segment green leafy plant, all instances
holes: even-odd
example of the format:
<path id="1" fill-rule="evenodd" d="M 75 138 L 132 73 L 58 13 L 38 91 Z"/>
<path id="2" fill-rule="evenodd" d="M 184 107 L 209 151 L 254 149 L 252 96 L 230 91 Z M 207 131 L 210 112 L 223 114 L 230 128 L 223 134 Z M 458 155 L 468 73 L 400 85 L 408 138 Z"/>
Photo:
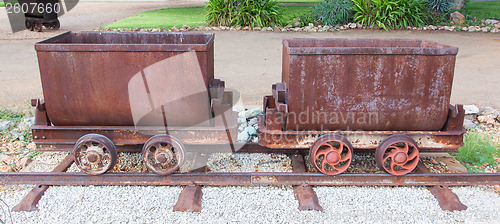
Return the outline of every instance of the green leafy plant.
<path id="1" fill-rule="evenodd" d="M 242 2 L 241 7 L 237 10 L 236 15 L 234 22 L 235 25 L 255 27 L 257 26 L 261 27 L 266 26 L 277 25 L 281 25 L 283 18 L 282 12 L 279 7 L 276 1 L 268 0 L 246 0 Z"/>
<path id="2" fill-rule="evenodd" d="M 458 153 L 455 153 L 456 159 L 463 163 L 470 171 L 477 171 L 477 168 L 473 167 L 480 167 L 486 164 L 494 166 L 496 162 L 495 159 L 500 157 L 500 145 L 492 143 L 492 137 L 487 135 L 474 132 L 469 132 L 464 135 L 464 146 L 458 149 Z"/>
<path id="3" fill-rule="evenodd" d="M 231 26 L 236 13 L 237 7 L 237 1 L 231 0 L 210 0 L 207 4 L 206 11 L 207 13 L 206 17 L 209 25 L 226 26 Z"/>
<path id="4" fill-rule="evenodd" d="M 443 13 L 447 13 L 451 12 L 451 8 L 452 8 L 454 4 L 454 0 L 428 0 L 428 6 L 430 10 L 437 11 Z"/>
<path id="5" fill-rule="evenodd" d="M 283 21 L 283 16 L 282 11 L 276 1 L 270 0 L 210 0 L 207 4 L 206 13 L 207 11 L 206 20 L 208 25 L 219 26 L 249 26 L 254 27 L 258 26 L 262 27 L 264 26 L 281 25 Z"/>
<path id="6" fill-rule="evenodd" d="M 354 18 L 354 22 L 359 23 L 365 26 L 381 28 L 387 30 L 395 28 L 404 28 L 408 26 L 422 26 L 426 23 L 424 21 L 425 17 L 424 12 L 426 8 L 426 2 L 421 0 L 352 0 L 353 4 Z"/>
<path id="7" fill-rule="evenodd" d="M 353 3 L 349 0 L 324 0 L 317 4 L 312 7 L 313 16 L 316 20 L 324 25 L 329 25 L 331 26 L 339 24 L 346 23 L 351 19 L 352 13 L 352 9 Z"/>

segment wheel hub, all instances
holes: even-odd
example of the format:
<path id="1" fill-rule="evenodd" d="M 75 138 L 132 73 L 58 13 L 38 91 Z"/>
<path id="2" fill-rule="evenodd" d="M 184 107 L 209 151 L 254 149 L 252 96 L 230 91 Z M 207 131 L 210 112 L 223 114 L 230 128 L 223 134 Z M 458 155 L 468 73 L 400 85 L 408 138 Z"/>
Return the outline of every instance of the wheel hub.
<path id="1" fill-rule="evenodd" d="M 341 159 L 340 155 L 336 152 L 329 152 L 326 156 L 326 161 L 330 164 L 337 164 L 340 160 Z"/>
<path id="2" fill-rule="evenodd" d="M 408 158 L 407 154 L 403 152 L 401 152 L 397 153 L 394 157 L 394 162 L 397 164 L 402 164 L 406 163 Z"/>
<path id="3" fill-rule="evenodd" d="M 86 154 L 86 158 L 88 162 L 94 164 L 99 163 L 104 154 L 103 150 L 101 148 L 93 146 L 88 148 Z"/>
<path id="4" fill-rule="evenodd" d="M 164 151 L 157 153 L 155 157 L 156 161 L 159 163 L 164 164 L 170 161 L 173 157 L 172 152 L 167 151 Z"/>

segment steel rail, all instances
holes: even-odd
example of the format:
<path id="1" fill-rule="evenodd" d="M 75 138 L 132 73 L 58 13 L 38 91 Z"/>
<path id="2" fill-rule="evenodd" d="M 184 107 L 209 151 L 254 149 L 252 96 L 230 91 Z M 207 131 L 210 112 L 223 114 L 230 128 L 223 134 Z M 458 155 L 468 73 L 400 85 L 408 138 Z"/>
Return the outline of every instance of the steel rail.
<path id="1" fill-rule="evenodd" d="M 0 173 L 0 185 L 34 184 L 39 185 L 192 185 L 192 184 L 209 186 L 230 185 L 234 186 L 263 185 L 299 185 L 304 184 L 320 186 L 429 186 L 437 185 L 454 186 L 481 185 L 500 185 L 500 174 L 496 173 L 473 173 L 460 174 L 456 173 L 448 174 L 410 174 L 403 176 L 394 176 L 387 174 L 343 174 L 335 176 L 328 176 L 316 173 L 205 173 L 194 173 L 176 174 L 165 176 L 160 176 L 155 174 L 143 173 L 113 173 L 94 176 L 81 173 L 60 173 L 48 172 L 40 173 Z"/>

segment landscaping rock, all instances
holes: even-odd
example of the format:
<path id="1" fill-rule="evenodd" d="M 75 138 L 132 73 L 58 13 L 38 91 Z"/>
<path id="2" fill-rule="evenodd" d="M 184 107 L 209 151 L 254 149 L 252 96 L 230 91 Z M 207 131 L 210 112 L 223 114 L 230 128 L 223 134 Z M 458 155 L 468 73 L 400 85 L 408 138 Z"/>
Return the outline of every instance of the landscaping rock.
<path id="1" fill-rule="evenodd" d="M 2 119 L 1 121 L 0 119 L 0 131 L 5 130 L 9 128 L 13 125 L 13 122 L 11 121 Z"/>
<path id="2" fill-rule="evenodd" d="M 178 29 L 175 25 L 174 27 L 171 27 L 170 30 L 172 32 L 179 32 L 179 27 Z"/>
<path id="3" fill-rule="evenodd" d="M 488 124 L 489 125 L 493 125 L 495 123 L 496 117 L 497 116 L 490 115 L 486 115 L 484 116 L 478 116 L 478 121 L 482 123 Z"/>
<path id="4" fill-rule="evenodd" d="M 32 158 L 28 157 L 23 157 L 21 160 L 21 164 L 22 168 L 24 168 L 28 166 L 33 160 Z"/>
<path id="5" fill-rule="evenodd" d="M 357 27 L 356 23 L 350 23 L 349 26 L 349 28 L 354 29 Z"/>
<path id="6" fill-rule="evenodd" d="M 250 119 L 256 117 L 261 114 L 262 114 L 262 109 L 258 108 L 254 108 L 256 109 L 252 109 L 245 111 L 245 115 L 246 119 Z"/>
<path id="7" fill-rule="evenodd" d="M 457 11 L 454 12 L 450 14 L 450 19 L 453 24 L 463 24 L 464 20 L 464 15 Z"/>
<path id="8" fill-rule="evenodd" d="M 247 129 L 247 132 L 249 136 L 255 136 L 257 135 L 257 131 L 253 126 L 249 126 Z"/>
<path id="9" fill-rule="evenodd" d="M 500 21 L 492 19 L 487 19 L 486 21 L 485 19 L 485 24 L 490 25 L 498 24 Z"/>
<path id="10" fill-rule="evenodd" d="M 476 127 L 476 123 L 475 125 L 471 120 L 465 119 L 464 118 L 463 127 L 467 129 L 467 130 L 471 130 L 475 128 Z"/>
<path id="11" fill-rule="evenodd" d="M 482 116 L 491 115 L 495 116 L 495 117 L 499 115 L 500 115 L 500 112 L 495 109 L 491 107 L 486 107 L 479 110 L 478 114 Z"/>
<path id="12" fill-rule="evenodd" d="M 249 140 L 249 136 L 247 132 L 248 131 L 242 131 L 244 132 L 240 132 L 238 135 L 237 140 L 239 142 L 247 142 L 248 138 Z"/>
<path id="13" fill-rule="evenodd" d="M 468 32 L 472 32 L 476 31 L 476 28 L 473 26 L 471 26 L 468 28 Z"/>
<path id="14" fill-rule="evenodd" d="M 4 166 L 0 166 L 0 172 L 14 172 L 13 168 L 11 166 L 3 165 Z"/>
<path id="15" fill-rule="evenodd" d="M 246 26 L 242 29 L 245 30 L 250 30 L 252 29 L 248 26 Z"/>
<path id="16" fill-rule="evenodd" d="M 253 31 L 260 31 L 261 29 L 261 27 L 253 27 Z"/>
<path id="17" fill-rule="evenodd" d="M 478 114 L 480 111 L 478 107 L 474 105 L 464 105 L 463 107 L 466 115 L 471 114 Z"/>
<path id="18" fill-rule="evenodd" d="M 255 116 L 254 118 L 251 118 L 248 122 L 248 126 L 255 126 L 253 125 L 257 124 L 258 120 Z"/>
<path id="19" fill-rule="evenodd" d="M 240 124 L 238 128 L 238 132 L 247 132 L 247 127 L 248 127 L 246 122 L 241 124 Z"/>

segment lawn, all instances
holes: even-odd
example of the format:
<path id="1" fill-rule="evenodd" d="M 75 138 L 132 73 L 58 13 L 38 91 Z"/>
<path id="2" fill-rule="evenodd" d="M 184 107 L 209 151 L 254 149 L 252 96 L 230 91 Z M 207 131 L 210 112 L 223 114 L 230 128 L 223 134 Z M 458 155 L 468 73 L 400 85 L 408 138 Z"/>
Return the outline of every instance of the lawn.
<path id="1" fill-rule="evenodd" d="M 464 15 L 468 14 L 479 18 L 480 19 L 484 18 L 488 19 L 497 18 L 495 19 L 500 19 L 500 1 L 487 1 L 483 2 L 468 2 L 464 10 L 461 10 Z"/>
<path id="2" fill-rule="evenodd" d="M 134 16 L 123 19 L 100 28 L 132 28 L 136 27 L 147 28 L 161 28 L 163 27 L 168 28 L 173 26 L 180 27 L 184 25 L 187 25 L 191 27 L 198 26 L 206 26 L 205 21 L 205 7 L 202 6 L 198 7 L 168 8 L 167 8 L 145 12 Z M 308 6 L 280 6 L 284 11 L 286 23 L 295 17 L 310 9 Z M 303 2 L 308 0 L 299 0 Z"/>

